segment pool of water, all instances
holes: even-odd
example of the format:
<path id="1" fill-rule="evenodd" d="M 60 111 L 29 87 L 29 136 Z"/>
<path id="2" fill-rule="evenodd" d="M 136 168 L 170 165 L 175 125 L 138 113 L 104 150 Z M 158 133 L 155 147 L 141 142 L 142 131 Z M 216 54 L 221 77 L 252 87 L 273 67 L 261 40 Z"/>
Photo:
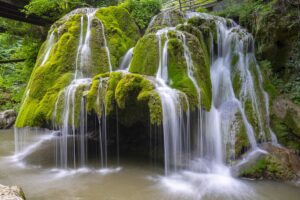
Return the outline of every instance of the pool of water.
<path id="1" fill-rule="evenodd" d="M 73 170 L 63 170 L 36 165 L 29 165 L 16 160 L 15 153 L 13 130 L 0 130 L 0 184 L 9 185 L 18 185 L 22 187 L 28 200 L 54 200 L 88 200 L 92 199 L 111 200 L 155 200 L 160 199 L 173 200 L 191 200 L 195 199 L 212 200 L 230 200 L 234 199 L 241 200 L 298 200 L 300 195 L 300 189 L 291 185 L 287 184 L 268 181 L 257 181 L 243 180 L 215 174 L 201 174 L 188 171 L 184 171 L 164 178 L 161 167 L 154 168 L 152 164 L 146 160 L 140 159 L 125 158 L 121 159 L 120 165 L 105 169 L 92 169 L 84 168 Z M 35 154 L 36 159 L 47 158 L 47 154 L 52 152 L 48 148 L 48 152 L 44 150 L 41 155 Z M 40 149 L 42 146 L 47 147 L 47 142 L 51 142 L 52 138 L 48 137 L 45 143 L 39 143 L 33 148 Z"/>

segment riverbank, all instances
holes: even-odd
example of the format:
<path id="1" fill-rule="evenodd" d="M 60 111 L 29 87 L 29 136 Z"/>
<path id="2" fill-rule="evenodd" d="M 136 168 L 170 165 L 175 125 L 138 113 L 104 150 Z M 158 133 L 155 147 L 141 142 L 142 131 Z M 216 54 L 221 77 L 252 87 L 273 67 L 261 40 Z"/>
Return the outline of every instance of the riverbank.
<path id="1" fill-rule="evenodd" d="M 0 199 L 3 200 L 26 200 L 25 195 L 23 191 L 20 187 L 16 186 L 5 186 L 0 184 Z"/>

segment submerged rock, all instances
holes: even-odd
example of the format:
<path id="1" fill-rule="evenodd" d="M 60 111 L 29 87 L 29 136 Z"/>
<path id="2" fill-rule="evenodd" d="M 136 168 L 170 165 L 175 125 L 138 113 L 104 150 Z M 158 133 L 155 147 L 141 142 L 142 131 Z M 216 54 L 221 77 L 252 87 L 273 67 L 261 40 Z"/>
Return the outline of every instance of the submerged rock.
<path id="1" fill-rule="evenodd" d="M 18 186 L 5 186 L 0 184 L 0 199 L 3 200 L 26 200 L 23 190 Z"/>
<path id="2" fill-rule="evenodd" d="M 16 119 L 17 113 L 13 110 L 7 110 L 3 112 L 0 112 L 0 129 L 6 129 L 11 128 L 14 124 Z"/>

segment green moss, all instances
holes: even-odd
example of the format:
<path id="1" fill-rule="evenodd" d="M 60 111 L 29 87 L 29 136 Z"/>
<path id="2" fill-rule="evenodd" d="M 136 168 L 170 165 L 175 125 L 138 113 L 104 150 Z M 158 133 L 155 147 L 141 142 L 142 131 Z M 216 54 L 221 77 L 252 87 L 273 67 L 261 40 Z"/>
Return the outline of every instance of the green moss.
<path id="1" fill-rule="evenodd" d="M 191 109 L 193 109 L 198 106 L 198 98 L 196 89 L 193 83 L 187 74 L 187 67 L 184 55 L 183 45 L 180 40 L 172 38 L 173 39 L 169 39 L 168 48 L 168 71 L 170 82 L 171 87 L 175 88 L 185 93 L 188 97 Z"/>
<path id="2" fill-rule="evenodd" d="M 169 85 L 185 93 L 188 97 L 192 109 L 198 106 L 198 97 L 196 89 L 193 83 L 187 73 L 188 71 L 184 53 L 183 42 L 178 38 L 179 31 L 168 31 L 168 72 L 170 81 Z M 193 29 L 197 36 L 195 36 L 186 32 L 181 32 L 185 35 L 188 47 L 191 52 L 191 56 L 193 61 L 193 73 L 201 92 L 201 102 L 205 109 L 209 110 L 211 105 L 211 88 L 209 64 L 209 57 L 201 34 L 197 29 Z M 148 34 L 140 40 L 134 50 L 133 58 L 131 63 L 130 72 L 154 76 L 157 72 L 159 64 L 159 50 L 158 52 L 159 45 L 157 36 L 153 34 Z M 162 48 L 166 39 L 162 34 L 161 38 L 162 42 Z"/>
<path id="3" fill-rule="evenodd" d="M 185 93 L 188 97 L 192 108 L 198 105 L 198 98 L 196 89 L 193 83 L 189 77 L 187 73 L 188 69 L 184 55 L 184 51 L 182 42 L 176 38 L 169 39 L 168 53 L 169 51 L 168 63 L 169 67 L 170 85 L 175 88 Z M 210 73 L 207 52 L 205 46 L 202 46 L 198 39 L 193 35 L 187 33 L 183 33 L 186 35 L 187 43 L 188 47 L 191 52 L 193 63 L 193 75 L 196 80 L 201 92 L 201 102 L 205 109 L 209 111 L 211 104 L 211 90 Z"/>
<path id="4" fill-rule="evenodd" d="M 287 124 L 287 119 L 281 119 L 277 117 L 274 115 L 272 115 L 271 126 L 274 131 L 275 132 L 278 139 L 279 143 L 289 148 L 294 149 L 299 151 L 300 149 L 300 141 L 299 137 Z"/>
<path id="5" fill-rule="evenodd" d="M 238 54 L 234 54 L 232 57 L 231 64 L 231 72 L 232 70 L 231 74 L 231 78 L 233 86 L 233 90 L 234 90 L 236 96 L 239 96 L 241 89 L 242 84 L 242 80 L 240 76 L 240 71 L 237 66 L 240 58 Z"/>
<path id="6" fill-rule="evenodd" d="M 162 115 L 160 98 L 154 88 L 153 84 L 144 76 L 136 74 L 125 74 L 121 72 L 113 72 L 97 75 L 93 80 L 92 85 L 87 95 L 87 107 L 89 112 L 95 112 L 98 116 L 102 117 L 102 109 L 98 102 L 100 100 L 104 106 L 106 115 L 114 116 L 118 115 L 118 119 L 124 126 L 129 126 L 137 122 L 148 123 L 149 119 L 150 119 L 151 124 L 160 124 L 162 119 Z M 99 82 L 100 80 L 104 81 L 105 88 L 101 94 L 98 94 L 99 90 Z"/>
<path id="7" fill-rule="evenodd" d="M 137 26 L 126 9 L 121 7 L 113 6 L 112 7 L 102 8 L 97 11 L 96 15 L 103 23 L 105 27 L 105 31 L 109 48 L 111 55 L 111 62 L 114 69 L 117 69 L 119 66 L 121 58 L 126 52 L 129 49 L 135 45 L 140 36 L 138 27 Z"/>
<path id="8" fill-rule="evenodd" d="M 214 19 L 204 19 L 197 17 L 193 17 L 188 20 L 188 24 L 189 24 L 199 29 L 203 35 L 205 43 L 206 43 L 207 47 L 210 47 L 211 45 L 211 40 L 212 38 L 215 43 L 217 42 L 217 27 Z M 215 46 L 217 45 L 216 43 Z"/>
<path id="9" fill-rule="evenodd" d="M 160 97 L 157 93 L 152 91 L 152 92 L 148 94 L 148 98 L 149 98 L 148 104 L 150 115 L 150 120 L 151 124 L 153 124 L 160 125 L 162 122 L 162 112 L 161 101 Z"/>
<path id="10" fill-rule="evenodd" d="M 284 120 L 289 127 L 293 130 L 293 134 L 294 132 L 299 138 L 300 136 L 300 123 L 299 125 L 300 116 L 298 116 L 296 112 L 291 109 L 289 109 L 288 108 L 287 113 Z"/>
<path id="11" fill-rule="evenodd" d="M 246 128 L 240 113 L 237 113 L 235 119 L 234 123 L 232 125 L 231 129 L 234 130 L 235 134 L 235 158 L 239 158 L 244 152 L 246 152 L 250 145 L 246 130 Z"/>
<path id="12" fill-rule="evenodd" d="M 263 82 L 264 83 L 263 86 L 266 91 L 267 91 L 270 96 L 270 105 L 272 105 L 272 99 L 276 98 L 276 96 L 280 95 L 278 94 L 278 90 L 277 90 L 272 82 L 272 77 L 274 76 L 271 71 L 271 63 L 269 61 L 265 60 L 259 62 L 260 69 L 262 70 Z"/>
<path id="13" fill-rule="evenodd" d="M 108 82 L 108 86 L 105 98 L 105 102 L 106 114 L 108 115 L 115 110 L 113 109 L 116 107 L 115 103 L 116 105 L 117 98 L 115 92 L 120 81 L 123 76 L 124 75 L 120 72 L 112 72 L 114 73 L 110 73 L 110 76 Z"/>
<path id="14" fill-rule="evenodd" d="M 25 98 L 16 123 L 16 127 L 33 126 L 49 126 L 51 119 L 54 106 L 59 92 L 69 84 L 76 67 L 77 53 L 79 42 L 81 17 L 84 13 L 78 13 L 60 20 L 53 25 L 50 32 L 54 32 L 55 38 L 55 42 L 53 46 L 48 61 L 42 66 L 40 66 L 46 51 L 46 45 L 44 44 L 41 49 L 36 64 L 36 66 L 31 76 L 27 89 L 29 95 Z M 105 27 L 105 32 L 109 48 L 110 48 L 112 64 L 114 68 L 118 68 L 120 59 L 128 49 L 134 46 L 139 36 L 139 31 L 129 14 L 125 9 L 118 7 L 100 8 L 96 14 L 96 18 L 92 20 L 91 35 L 91 57 L 87 64 L 81 70 L 85 76 L 90 77 L 109 71 L 109 64 L 107 52 L 104 46 L 104 40 L 101 22 L 97 19 L 101 19 Z M 86 17 L 84 17 L 84 28 L 87 25 Z M 89 104 L 88 107 L 90 109 L 96 106 Z M 83 32 L 86 34 L 86 27 Z M 112 92 L 108 90 L 108 95 Z"/>
<path id="15" fill-rule="evenodd" d="M 254 109 L 253 106 L 253 105 L 250 99 L 247 99 L 244 104 L 244 108 L 246 116 L 249 122 L 252 126 L 254 130 L 255 137 L 258 139 L 259 139 L 259 128 L 257 114 Z"/>
<path id="16" fill-rule="evenodd" d="M 121 116 L 123 113 L 123 120 L 125 120 L 125 124 L 128 125 L 132 124 L 137 121 L 141 121 L 144 122 L 148 118 L 150 113 L 150 120 L 152 124 L 160 124 L 162 117 L 162 111 L 160 99 L 157 93 L 155 92 L 153 84 L 148 80 L 143 77 L 143 76 L 135 74 L 127 74 L 118 84 L 116 88 L 115 95 L 116 101 L 118 106 L 121 110 Z"/>
<path id="17" fill-rule="evenodd" d="M 280 160 L 275 156 L 271 155 L 267 155 L 257 161 L 254 165 L 250 166 L 242 171 L 241 175 L 246 177 L 257 178 L 263 178 L 279 180 L 291 180 L 295 176 L 290 167 Z"/>
<path id="18" fill-rule="evenodd" d="M 168 11 L 162 12 L 157 15 L 153 18 L 151 23 L 148 28 L 146 32 L 146 34 L 150 33 L 154 33 L 163 28 L 168 27 L 174 27 L 178 25 L 179 24 L 184 23 L 185 19 L 184 13 L 181 12 L 176 10 L 172 10 L 174 11 Z"/>
<path id="19" fill-rule="evenodd" d="M 27 87 L 28 97 L 25 98 L 17 119 L 16 124 L 17 127 L 32 126 L 45 126 L 51 119 L 49 112 L 52 110 L 59 91 L 69 84 L 71 75 L 70 74 L 75 68 L 76 53 L 78 42 L 77 38 L 79 37 L 79 25 L 77 17 L 75 17 L 74 21 L 69 21 L 65 23 L 64 28 L 66 29 L 59 39 L 54 45 L 52 50 L 53 54 L 49 56 L 48 61 L 42 66 L 37 65 L 34 69 Z M 53 93 L 57 92 L 57 94 Z"/>
<path id="20" fill-rule="evenodd" d="M 154 34 L 149 34 L 144 36 L 144 37 L 140 39 L 134 49 L 133 55 L 129 71 L 133 73 L 137 73 L 147 75 L 155 75 L 158 69 L 159 57 L 157 36 Z"/>
<path id="21" fill-rule="evenodd" d="M 114 92 L 118 83 L 121 79 L 123 75 L 121 72 L 110 72 L 112 73 L 108 73 L 100 74 L 94 77 L 89 91 L 87 95 L 87 110 L 90 114 L 93 110 L 99 116 L 103 115 L 103 110 L 101 109 L 105 108 L 105 111 L 106 115 L 112 114 L 110 113 L 114 111 L 115 103 L 115 99 Z M 102 88 L 99 87 L 102 86 Z"/>
<path id="22" fill-rule="evenodd" d="M 45 123 L 47 120 L 51 120 L 53 112 L 54 106 L 58 98 L 58 96 L 63 88 L 65 88 L 71 81 L 73 77 L 73 74 L 71 73 L 66 73 L 58 79 L 54 86 L 50 88 L 49 89 L 39 104 L 39 105 L 35 111 L 35 115 L 37 115 L 38 116 L 32 119 L 36 120 L 34 119 L 36 118 L 37 120 L 40 119 L 45 119 Z M 40 116 L 43 116 L 43 118 L 40 118 Z"/>
<path id="23" fill-rule="evenodd" d="M 262 159 L 258 160 L 254 166 L 244 170 L 242 173 L 242 176 L 257 176 L 258 179 L 260 175 L 261 177 L 262 175 L 266 169 L 267 167 L 267 160 L 265 159 Z"/>

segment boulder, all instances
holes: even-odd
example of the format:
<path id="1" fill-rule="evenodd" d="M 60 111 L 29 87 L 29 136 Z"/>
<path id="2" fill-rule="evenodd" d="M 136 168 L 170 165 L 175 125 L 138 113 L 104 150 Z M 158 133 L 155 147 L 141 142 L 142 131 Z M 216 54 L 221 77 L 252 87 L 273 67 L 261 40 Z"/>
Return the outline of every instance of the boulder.
<path id="1" fill-rule="evenodd" d="M 248 178 L 261 179 L 266 179 L 286 181 L 295 181 L 299 180 L 300 176 L 300 160 L 298 156 L 295 151 L 282 147 L 271 145 L 273 144 L 266 143 L 261 146 L 261 151 L 253 156 L 249 156 L 246 160 L 248 162 L 241 162 L 238 168 L 238 172 L 239 176 Z"/>
<path id="2" fill-rule="evenodd" d="M 17 115 L 15 111 L 13 110 L 7 110 L 3 112 L 0 112 L 0 129 L 6 129 L 10 128 L 14 125 L 16 118 Z"/>
<path id="3" fill-rule="evenodd" d="M 298 150 L 299 152 L 300 148 L 300 123 L 299 125 L 300 117 L 300 107 L 287 98 L 283 96 L 279 96 L 274 100 L 273 101 L 271 121 L 272 128 L 276 134 L 278 139 L 281 144 L 291 149 Z"/>
<path id="4" fill-rule="evenodd" d="M 0 200 L 24 200 L 26 199 L 23 191 L 19 186 L 5 186 L 0 184 Z"/>

